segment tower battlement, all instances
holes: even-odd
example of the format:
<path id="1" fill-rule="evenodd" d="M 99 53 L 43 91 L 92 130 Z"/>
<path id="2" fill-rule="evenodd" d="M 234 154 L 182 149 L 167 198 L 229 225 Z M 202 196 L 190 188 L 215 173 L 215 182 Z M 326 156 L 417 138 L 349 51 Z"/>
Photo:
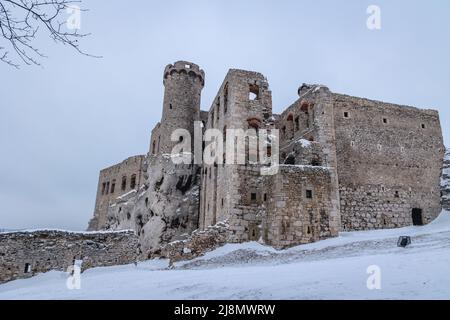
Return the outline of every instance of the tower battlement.
<path id="1" fill-rule="evenodd" d="M 197 78 L 201 84 L 203 88 L 204 84 L 205 78 L 205 73 L 198 65 L 191 62 L 185 61 L 178 61 L 173 64 L 169 64 L 165 67 L 164 74 L 164 78 L 163 83 L 166 84 L 166 80 L 174 74 L 186 74 L 194 79 Z"/>

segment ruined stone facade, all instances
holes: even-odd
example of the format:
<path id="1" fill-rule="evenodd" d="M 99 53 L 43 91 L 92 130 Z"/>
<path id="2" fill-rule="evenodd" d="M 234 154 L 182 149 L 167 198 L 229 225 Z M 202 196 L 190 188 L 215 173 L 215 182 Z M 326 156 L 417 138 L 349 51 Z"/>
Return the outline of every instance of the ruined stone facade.
<path id="1" fill-rule="evenodd" d="M 194 63 L 179 61 L 166 67 L 163 74 L 163 82 L 165 87 L 162 118 L 152 131 L 149 152 L 141 162 L 142 178 L 135 191 L 118 197 L 109 197 L 102 202 L 107 208 L 98 206 L 104 182 L 110 178 L 100 174 L 95 220 L 89 227 L 96 229 L 111 229 L 133 228 L 138 233 L 143 251 L 151 255 L 160 252 L 162 246 L 173 241 L 185 241 L 196 229 L 205 230 L 218 223 L 227 222 L 226 242 L 258 240 L 278 248 L 282 248 L 335 236 L 342 230 L 365 230 L 425 224 L 433 220 L 441 211 L 440 196 L 440 181 L 444 148 L 438 112 L 348 96 L 334 93 L 324 86 L 303 84 L 298 91 L 299 98 L 279 114 L 273 114 L 271 93 L 267 79 L 261 73 L 230 69 L 208 111 L 200 110 L 202 89 L 205 82 L 205 73 Z M 196 151 L 209 153 L 211 144 L 218 142 L 205 137 L 202 143 L 194 143 L 194 136 L 203 134 L 209 128 L 224 133 L 223 143 L 233 145 L 234 154 L 214 154 L 216 161 L 208 164 L 199 161 Z M 248 149 L 245 142 L 235 149 L 236 137 L 227 135 L 231 128 L 257 133 L 266 130 L 270 133 L 266 142 L 260 142 L 258 151 Z M 183 150 L 172 151 L 184 142 L 191 146 L 195 161 L 189 164 L 177 164 L 172 160 L 183 155 Z M 268 165 L 262 161 L 261 149 L 265 150 L 266 157 L 277 160 L 277 170 L 269 174 L 262 174 Z M 279 151 L 271 148 L 274 134 L 279 142 Z M 234 164 L 234 158 L 240 155 L 245 157 L 244 163 Z"/>
<path id="2" fill-rule="evenodd" d="M 66 271 L 69 267 L 74 265 L 75 260 L 82 260 L 81 269 L 83 270 L 94 267 L 127 264 L 136 262 L 140 253 L 138 238 L 133 231 L 107 232 L 91 232 L 85 233 L 51 230 L 42 230 L 40 231 L 24 231 L 0 233 L 0 283 L 20 278 L 27 278 L 39 273 L 55 270 Z"/>
<path id="3" fill-rule="evenodd" d="M 118 164 L 111 166 L 100 171 L 93 219 L 89 223 L 88 230 L 97 230 L 106 224 L 107 212 L 110 205 L 118 200 L 117 199 L 127 194 L 135 192 L 143 182 L 143 175 L 142 166 L 145 158 L 143 155 L 131 157 Z"/>

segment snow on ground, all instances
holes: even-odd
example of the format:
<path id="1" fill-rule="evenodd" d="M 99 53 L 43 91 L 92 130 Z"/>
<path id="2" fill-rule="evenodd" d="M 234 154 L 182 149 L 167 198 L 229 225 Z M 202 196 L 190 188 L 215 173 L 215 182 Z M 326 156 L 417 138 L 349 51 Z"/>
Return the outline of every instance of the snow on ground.
<path id="1" fill-rule="evenodd" d="M 67 273 L 53 271 L 27 279 L 18 280 L 0 285 L 0 299 L 450 299 L 450 213 L 444 211 L 437 220 L 427 226 L 385 230 L 341 233 L 339 237 L 280 251 L 254 242 L 242 244 L 229 244 L 195 260 L 177 263 L 174 269 L 169 269 L 167 260 L 154 260 L 132 265 L 90 269 L 82 274 L 80 290 L 70 290 L 66 288 Z M 371 290 L 367 289 L 367 268 L 372 265 L 380 266 L 381 273 L 381 290 Z M 412 235 L 412 244 L 406 248 L 397 248 L 396 243 L 399 235 Z"/>

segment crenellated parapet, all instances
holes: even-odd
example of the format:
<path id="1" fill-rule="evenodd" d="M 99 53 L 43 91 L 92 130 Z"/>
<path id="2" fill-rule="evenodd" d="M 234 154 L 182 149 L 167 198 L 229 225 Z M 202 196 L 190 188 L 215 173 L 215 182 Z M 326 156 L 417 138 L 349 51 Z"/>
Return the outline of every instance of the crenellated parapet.
<path id="1" fill-rule="evenodd" d="M 205 82 L 205 72 L 196 64 L 190 62 L 184 61 L 178 61 L 173 64 L 167 65 L 164 71 L 164 75 L 163 82 L 165 86 L 167 80 L 175 74 L 180 75 L 186 75 L 193 79 L 194 81 L 198 81 L 203 87 Z"/>

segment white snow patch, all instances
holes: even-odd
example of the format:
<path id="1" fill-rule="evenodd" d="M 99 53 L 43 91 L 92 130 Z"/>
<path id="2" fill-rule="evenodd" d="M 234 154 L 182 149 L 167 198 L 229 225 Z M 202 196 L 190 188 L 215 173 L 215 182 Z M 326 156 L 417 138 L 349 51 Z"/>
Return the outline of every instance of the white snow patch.
<path id="1" fill-rule="evenodd" d="M 116 198 L 118 200 L 122 200 L 138 192 L 134 189 Z"/>
<path id="2" fill-rule="evenodd" d="M 67 273 L 54 271 L 0 285 L 0 299 L 233 299 L 237 300 L 256 299 L 450 299 L 450 213 L 444 211 L 435 221 L 425 226 L 414 226 L 396 229 L 353 232 L 342 232 L 338 237 L 281 251 L 253 242 L 238 244 L 228 244 L 195 260 L 176 264 L 174 269 L 168 269 L 168 260 L 153 260 L 131 265 L 90 269 L 81 274 L 81 290 L 68 290 L 65 285 Z M 381 290 L 369 290 L 366 285 L 368 277 L 367 267 L 375 264 L 381 268 Z M 412 244 L 405 248 L 396 247 L 397 239 L 401 235 L 412 236 Z"/>
<path id="3" fill-rule="evenodd" d="M 302 147 L 307 148 L 311 146 L 311 141 L 304 139 L 300 139 L 296 141 L 301 144 Z"/>

